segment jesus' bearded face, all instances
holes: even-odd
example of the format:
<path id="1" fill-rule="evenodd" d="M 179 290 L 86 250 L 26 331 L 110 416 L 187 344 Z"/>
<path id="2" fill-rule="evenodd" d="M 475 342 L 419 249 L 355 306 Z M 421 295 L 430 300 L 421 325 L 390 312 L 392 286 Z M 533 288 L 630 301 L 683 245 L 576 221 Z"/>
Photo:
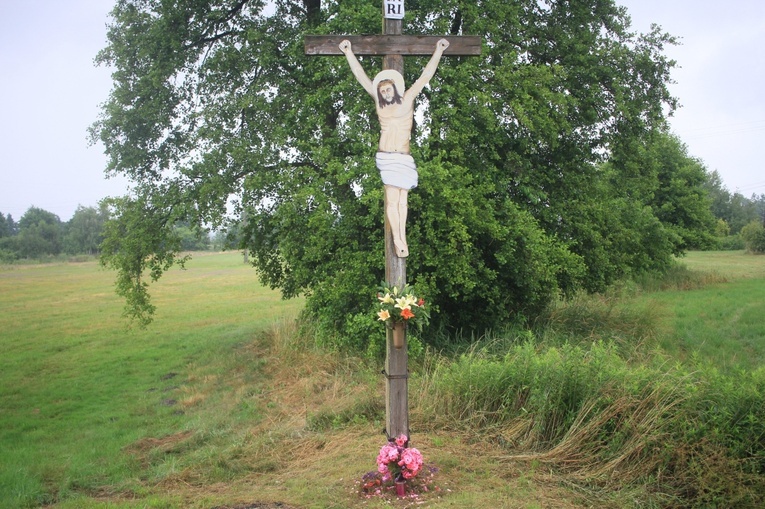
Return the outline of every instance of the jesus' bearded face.
<path id="1" fill-rule="evenodd" d="M 393 104 L 401 104 L 402 100 L 393 81 L 391 80 L 384 80 L 379 83 L 378 88 L 378 98 L 380 107 L 384 107 Z"/>
<path id="2" fill-rule="evenodd" d="M 379 90 L 380 94 L 383 99 L 387 104 L 391 104 L 393 102 L 396 92 L 395 87 L 392 82 L 390 82 L 381 84 Z"/>

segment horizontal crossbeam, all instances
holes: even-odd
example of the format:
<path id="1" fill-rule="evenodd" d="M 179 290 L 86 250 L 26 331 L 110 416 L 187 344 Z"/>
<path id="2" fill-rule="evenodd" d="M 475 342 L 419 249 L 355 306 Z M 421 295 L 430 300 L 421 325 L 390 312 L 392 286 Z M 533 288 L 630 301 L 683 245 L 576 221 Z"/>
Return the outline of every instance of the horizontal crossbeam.
<path id="1" fill-rule="evenodd" d="M 443 38 L 448 40 L 450 44 L 443 54 L 445 56 L 477 56 L 481 54 L 481 36 L 425 36 L 403 35 L 363 35 L 359 36 L 343 35 L 306 35 L 304 40 L 305 46 L 305 54 L 317 56 L 334 55 L 344 55 L 339 48 L 340 41 L 347 40 L 351 42 L 353 54 L 364 55 L 382 56 L 387 55 L 428 56 L 433 54 L 437 41 Z"/>

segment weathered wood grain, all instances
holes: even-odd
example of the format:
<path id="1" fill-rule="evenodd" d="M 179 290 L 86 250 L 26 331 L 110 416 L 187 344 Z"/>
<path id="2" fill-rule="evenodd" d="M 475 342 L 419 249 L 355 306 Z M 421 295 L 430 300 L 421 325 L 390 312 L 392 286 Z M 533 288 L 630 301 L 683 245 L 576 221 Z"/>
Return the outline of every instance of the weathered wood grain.
<path id="1" fill-rule="evenodd" d="M 477 56 L 481 54 L 481 36 L 428 36 L 406 35 L 362 35 L 358 36 L 346 35 L 306 35 L 304 39 L 305 51 L 307 55 L 321 56 L 330 55 L 344 55 L 338 46 L 342 41 L 348 39 L 351 43 L 353 53 L 357 55 L 368 55 L 381 56 L 393 54 L 407 56 L 428 56 L 433 54 L 438 40 L 445 38 L 450 42 L 450 46 L 444 51 L 443 56 Z"/>

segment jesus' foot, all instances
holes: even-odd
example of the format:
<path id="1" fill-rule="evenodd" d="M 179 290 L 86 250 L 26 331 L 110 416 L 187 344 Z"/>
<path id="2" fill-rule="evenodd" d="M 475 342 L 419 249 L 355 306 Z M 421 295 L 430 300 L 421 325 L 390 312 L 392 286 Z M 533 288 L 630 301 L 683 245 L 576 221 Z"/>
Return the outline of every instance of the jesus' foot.
<path id="1" fill-rule="evenodd" d="M 407 244 L 403 241 L 394 238 L 394 250 L 396 254 L 400 258 L 404 258 L 408 257 L 409 253 Z"/>

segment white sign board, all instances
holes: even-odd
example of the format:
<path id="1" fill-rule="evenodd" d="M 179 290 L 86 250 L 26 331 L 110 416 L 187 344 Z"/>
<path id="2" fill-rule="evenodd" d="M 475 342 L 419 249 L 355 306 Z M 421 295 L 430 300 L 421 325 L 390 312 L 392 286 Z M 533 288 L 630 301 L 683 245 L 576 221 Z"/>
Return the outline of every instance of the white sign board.
<path id="1" fill-rule="evenodd" d="M 404 6 L 404 0 L 384 0 L 384 17 L 387 19 L 403 19 L 405 11 Z"/>

